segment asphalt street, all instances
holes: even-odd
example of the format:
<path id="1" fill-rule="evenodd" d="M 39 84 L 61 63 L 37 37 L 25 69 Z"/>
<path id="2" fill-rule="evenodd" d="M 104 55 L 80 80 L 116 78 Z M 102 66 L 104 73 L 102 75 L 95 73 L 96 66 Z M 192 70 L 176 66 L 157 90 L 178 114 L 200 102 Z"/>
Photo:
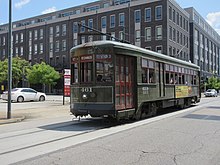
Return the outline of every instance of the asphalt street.
<path id="1" fill-rule="evenodd" d="M 81 165 L 135 165 L 192 165 L 219 165 L 220 159 L 220 106 L 219 97 L 217 98 L 204 98 L 199 105 L 169 114 L 164 115 L 136 122 L 103 129 L 76 136 L 72 136 L 61 141 L 56 141 L 53 145 L 47 146 L 47 150 L 54 148 L 55 152 L 44 153 L 46 152 L 42 147 L 41 151 L 42 155 L 15 163 L 19 165 L 34 165 L 43 164 L 47 165 L 56 164 L 60 165 L 65 164 L 70 165 L 74 164 Z M 74 124 L 70 132 L 66 129 L 66 131 L 58 129 L 56 133 L 63 133 L 68 132 L 73 134 L 77 131 L 82 131 L 83 126 L 80 130 L 77 130 Z M 55 131 L 54 129 L 50 129 L 51 131 Z"/>

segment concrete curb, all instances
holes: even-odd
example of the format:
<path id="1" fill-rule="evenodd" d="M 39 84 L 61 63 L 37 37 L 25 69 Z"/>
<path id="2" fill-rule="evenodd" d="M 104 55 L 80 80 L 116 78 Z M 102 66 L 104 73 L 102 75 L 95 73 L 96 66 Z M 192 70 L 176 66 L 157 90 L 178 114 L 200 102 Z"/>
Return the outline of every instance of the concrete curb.
<path id="1" fill-rule="evenodd" d="M 14 123 L 20 122 L 24 120 L 25 118 L 25 116 L 23 115 L 21 116 L 17 116 L 11 117 L 11 119 L 4 118 L 0 118 L 0 125 Z"/>

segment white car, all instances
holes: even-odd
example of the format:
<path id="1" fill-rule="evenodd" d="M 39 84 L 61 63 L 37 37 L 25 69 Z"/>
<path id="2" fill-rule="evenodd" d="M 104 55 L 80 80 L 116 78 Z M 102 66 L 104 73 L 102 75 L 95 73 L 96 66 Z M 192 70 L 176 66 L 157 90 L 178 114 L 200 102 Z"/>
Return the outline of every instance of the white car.
<path id="1" fill-rule="evenodd" d="M 217 91 L 214 89 L 209 89 L 203 94 L 207 97 L 210 97 L 208 96 L 213 97 L 217 97 L 218 95 Z"/>
<path id="2" fill-rule="evenodd" d="M 39 92 L 31 88 L 13 88 L 11 91 L 11 100 L 16 102 L 33 101 L 45 101 L 46 97 L 46 94 L 45 93 Z M 7 91 L 3 92 L 3 93 L 1 97 L 4 100 L 8 100 L 8 91 Z"/>

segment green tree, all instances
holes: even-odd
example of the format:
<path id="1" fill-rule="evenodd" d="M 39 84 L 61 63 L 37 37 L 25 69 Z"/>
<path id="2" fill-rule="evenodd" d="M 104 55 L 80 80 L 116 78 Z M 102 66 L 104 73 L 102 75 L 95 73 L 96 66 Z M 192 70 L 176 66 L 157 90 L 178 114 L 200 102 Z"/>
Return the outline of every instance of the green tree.
<path id="1" fill-rule="evenodd" d="M 60 77 L 59 73 L 52 67 L 51 66 L 46 64 L 47 63 L 41 62 L 43 63 L 32 65 L 34 66 L 30 69 L 27 69 L 27 78 L 29 82 L 29 83 L 34 84 L 41 84 L 45 86 L 46 85 L 55 85 L 56 83 L 56 79 L 57 81 Z M 45 87 L 44 90 L 45 92 Z"/>
<path id="2" fill-rule="evenodd" d="M 8 68 L 6 64 L 5 66 L 5 61 L 0 61 L 0 83 L 1 83 L 7 80 L 7 68 Z"/>
<path id="3" fill-rule="evenodd" d="M 213 76 L 209 78 L 207 83 L 206 86 L 210 89 L 214 89 L 219 90 L 220 88 L 220 79 L 216 78 L 218 77 Z"/>
<path id="4" fill-rule="evenodd" d="M 12 87 L 17 87 L 18 84 L 22 79 L 24 75 L 25 68 L 29 68 L 30 66 L 29 62 L 25 60 L 18 57 L 14 57 L 13 59 L 12 57 Z M 0 83 L 4 81 L 7 81 L 8 77 L 8 59 L 4 59 L 6 60 L 0 62 Z"/>

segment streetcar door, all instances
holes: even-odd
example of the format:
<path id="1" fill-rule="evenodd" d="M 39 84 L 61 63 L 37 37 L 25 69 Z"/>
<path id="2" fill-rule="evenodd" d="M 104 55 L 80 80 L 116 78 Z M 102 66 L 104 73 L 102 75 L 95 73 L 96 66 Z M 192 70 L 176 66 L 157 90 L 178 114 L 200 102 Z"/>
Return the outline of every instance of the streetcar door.
<path id="1" fill-rule="evenodd" d="M 134 85 L 134 64 L 135 58 L 127 56 L 116 56 L 115 78 L 115 95 L 116 93 L 115 99 L 116 109 L 118 110 L 134 108 L 134 91 L 133 93 Z"/>

